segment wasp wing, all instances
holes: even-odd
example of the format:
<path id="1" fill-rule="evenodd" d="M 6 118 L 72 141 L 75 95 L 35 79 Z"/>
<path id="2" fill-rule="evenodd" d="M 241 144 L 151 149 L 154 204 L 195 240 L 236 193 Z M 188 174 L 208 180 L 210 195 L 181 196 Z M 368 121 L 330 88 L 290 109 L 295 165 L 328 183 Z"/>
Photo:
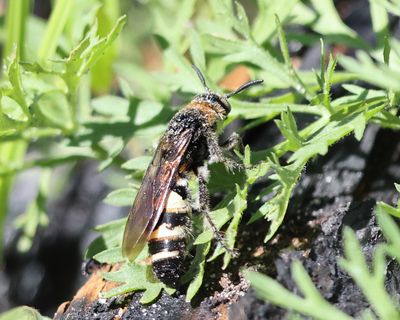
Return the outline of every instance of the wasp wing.
<path id="1" fill-rule="evenodd" d="M 188 146 L 192 137 L 192 130 L 185 130 L 178 135 L 179 137 L 178 141 L 172 141 L 168 135 L 164 136 L 161 140 L 154 155 L 152 162 L 148 168 L 130 211 L 124 233 L 122 247 L 123 255 L 128 257 L 132 261 L 136 258 L 143 248 L 155 227 L 166 204 L 171 188 L 171 186 L 178 172 L 179 166 L 186 152 Z"/>

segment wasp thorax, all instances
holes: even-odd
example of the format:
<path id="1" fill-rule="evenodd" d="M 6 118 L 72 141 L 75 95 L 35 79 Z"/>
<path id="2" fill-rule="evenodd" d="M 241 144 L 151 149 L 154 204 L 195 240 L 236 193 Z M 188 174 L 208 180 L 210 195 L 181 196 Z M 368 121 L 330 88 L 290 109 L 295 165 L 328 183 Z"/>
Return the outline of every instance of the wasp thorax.
<path id="1" fill-rule="evenodd" d="M 208 92 L 197 95 L 193 101 L 205 103 L 209 104 L 212 109 L 219 115 L 222 117 L 220 118 L 225 118 L 231 110 L 231 108 L 230 104 L 225 96 L 215 93 L 211 92 Z"/>

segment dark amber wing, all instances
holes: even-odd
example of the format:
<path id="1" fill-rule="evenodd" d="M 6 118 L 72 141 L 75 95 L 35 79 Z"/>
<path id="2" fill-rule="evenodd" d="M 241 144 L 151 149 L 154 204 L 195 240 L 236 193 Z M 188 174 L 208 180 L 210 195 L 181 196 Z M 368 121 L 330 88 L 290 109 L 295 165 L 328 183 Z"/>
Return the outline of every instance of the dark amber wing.
<path id="1" fill-rule="evenodd" d="M 164 208 L 171 189 L 171 185 L 174 181 L 174 177 L 176 177 L 180 164 L 192 137 L 192 131 L 187 130 L 180 133 L 176 141 L 172 141 L 166 136 L 160 141 L 151 164 L 148 168 L 130 211 L 124 233 L 122 247 L 123 255 L 128 257 L 130 261 L 134 260 L 141 251 L 149 238 L 157 223 Z"/>

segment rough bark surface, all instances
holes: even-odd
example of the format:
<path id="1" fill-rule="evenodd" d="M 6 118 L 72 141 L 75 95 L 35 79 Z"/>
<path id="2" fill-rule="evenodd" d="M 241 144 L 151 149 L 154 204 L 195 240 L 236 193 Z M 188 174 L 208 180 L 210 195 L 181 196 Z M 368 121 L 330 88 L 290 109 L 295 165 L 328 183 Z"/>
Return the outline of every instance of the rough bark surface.
<path id="1" fill-rule="evenodd" d="M 264 220 L 250 226 L 243 226 L 238 240 L 239 258 L 232 263 L 228 270 L 222 271 L 219 261 L 207 265 L 206 277 L 201 291 L 191 304 L 186 302 L 183 295 L 170 296 L 163 294 L 155 304 L 144 306 L 139 303 L 140 293 L 109 299 L 99 299 L 99 293 L 114 285 L 103 281 L 98 273 L 93 274 L 75 296 L 71 302 L 62 304 L 58 309 L 55 319 L 233 319 L 281 319 L 285 317 L 286 311 L 259 300 L 239 272 L 242 267 L 251 267 L 274 277 L 288 288 L 296 293 L 297 289 L 290 275 L 290 265 L 295 260 L 300 260 L 306 268 L 318 289 L 327 300 L 350 315 L 358 316 L 363 309 L 370 307 L 361 292 L 346 273 L 341 270 L 336 259 L 343 255 L 342 231 L 345 225 L 355 230 L 368 261 L 372 255 L 374 247 L 382 238 L 373 210 L 376 201 L 381 200 L 392 203 L 397 199 L 392 182 L 400 180 L 400 134 L 387 130 L 379 130 L 375 127 L 369 127 L 361 144 L 350 137 L 332 148 L 328 155 L 309 165 L 293 195 L 287 215 L 279 232 L 269 244 L 264 245 L 262 241 L 266 228 Z M 400 268 L 395 262 L 389 262 L 387 266 L 387 288 L 397 302 L 400 302 Z"/>

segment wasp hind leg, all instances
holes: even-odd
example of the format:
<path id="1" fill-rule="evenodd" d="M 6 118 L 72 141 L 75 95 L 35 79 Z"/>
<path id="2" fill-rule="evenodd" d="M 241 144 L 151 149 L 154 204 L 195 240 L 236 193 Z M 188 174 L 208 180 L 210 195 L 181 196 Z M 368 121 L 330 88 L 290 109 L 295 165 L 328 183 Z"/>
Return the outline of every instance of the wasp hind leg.
<path id="1" fill-rule="evenodd" d="M 217 228 L 212 220 L 210 215 L 209 200 L 209 195 L 207 187 L 206 177 L 207 173 L 207 169 L 206 165 L 199 168 L 197 173 L 199 188 L 199 208 L 201 213 L 204 214 L 213 232 L 214 237 L 217 241 L 231 256 L 236 257 L 237 253 L 233 250 L 227 246 L 226 242 L 221 233 Z"/>

